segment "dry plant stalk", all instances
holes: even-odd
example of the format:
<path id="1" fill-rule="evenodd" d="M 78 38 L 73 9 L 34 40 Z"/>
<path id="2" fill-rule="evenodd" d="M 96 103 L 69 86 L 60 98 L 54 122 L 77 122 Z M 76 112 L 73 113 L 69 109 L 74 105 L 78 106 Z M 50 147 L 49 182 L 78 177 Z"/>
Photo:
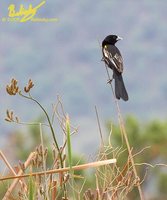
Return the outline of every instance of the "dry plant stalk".
<path id="1" fill-rule="evenodd" d="M 130 159 L 129 155 L 124 165 L 120 168 L 120 166 L 117 166 L 117 164 L 109 166 L 109 165 L 104 166 L 100 168 L 96 171 L 96 190 L 98 194 L 98 198 L 101 200 L 103 199 L 106 200 L 122 200 L 126 199 L 128 194 L 133 190 L 133 188 L 137 186 L 137 184 L 132 165 Z M 101 156 L 99 153 L 99 159 L 103 158 L 105 153 L 106 157 L 108 157 L 108 152 L 109 156 L 113 155 L 117 155 L 113 157 L 117 158 L 117 162 L 119 160 L 119 156 L 125 152 L 124 150 L 120 149 L 114 149 L 113 150 L 111 146 L 108 146 L 106 151 L 105 149 Z M 86 197 L 84 197 L 88 200 L 96 200 L 96 198 L 89 198 L 85 193 Z M 146 173 L 143 179 L 140 183 L 141 184 L 145 179 Z M 90 191 L 94 194 L 94 190 Z M 112 150 L 109 152 L 109 148 Z"/>
<path id="2" fill-rule="evenodd" d="M 18 182 L 18 179 L 26 177 L 34 176 L 38 176 L 46 174 L 62 173 L 65 172 L 72 170 L 71 169 L 75 171 L 76 170 L 81 170 L 91 168 L 95 168 L 100 166 L 112 164 L 116 163 L 116 159 L 107 159 L 109 160 L 105 160 L 93 162 L 85 164 L 74 166 L 70 169 L 70 167 L 55 169 L 39 172 L 27 174 L 22 175 L 18 174 L 17 176 L 11 176 L 0 178 L 0 182 L 1 181 L 12 179 L 17 179 Z M 26 162 L 27 162 L 29 158 L 28 158 Z M 31 158 L 32 160 L 32 157 Z"/>
<path id="3" fill-rule="evenodd" d="M 2 200 L 8 200 L 10 195 L 11 194 L 13 190 L 16 186 L 19 180 L 18 178 L 16 179 L 15 179 L 8 189 L 5 195 Z M 34 157 L 36 153 L 34 152 L 32 152 L 29 156 L 25 163 L 24 162 L 24 167 L 25 169 L 30 165 L 32 160 Z M 20 170 L 17 175 L 18 176 L 14 176 L 16 177 L 21 176 L 23 174 L 23 170 L 21 168 Z"/>
<path id="4" fill-rule="evenodd" d="M 6 165 L 13 174 L 13 175 L 17 176 L 16 172 L 15 171 L 10 164 L 5 156 L 1 150 L 0 152 L 0 156 Z M 21 180 L 19 180 L 19 182 L 22 188 L 24 188 L 25 191 L 27 191 L 27 185 Z"/>
<path id="5" fill-rule="evenodd" d="M 48 125 L 50 129 L 52 137 L 53 137 L 54 143 L 59 154 L 59 158 L 61 167 L 62 168 L 64 167 L 63 162 L 62 155 L 56 136 L 55 131 L 53 127 L 53 125 L 47 111 L 46 110 L 38 101 L 39 100 L 34 99 L 30 93 L 30 91 L 33 87 L 34 85 L 31 79 L 30 79 L 28 83 L 24 88 L 24 94 L 17 84 L 19 82 L 15 79 L 12 79 L 9 85 L 6 86 L 6 90 L 9 95 L 15 95 L 17 94 L 24 98 L 25 98 L 32 101 L 38 105 L 41 109 L 45 115 L 46 119 L 47 119 Z M 5 120 L 9 122 L 18 122 L 18 118 L 17 117 L 14 121 L 13 112 L 11 112 L 7 111 L 7 118 Z M 64 191 L 64 195 L 66 198 L 66 186 L 67 185 L 63 184 Z"/>
<path id="6" fill-rule="evenodd" d="M 134 158 L 133 158 L 130 146 L 128 139 L 127 133 L 125 127 L 123 119 L 121 113 L 120 108 L 118 102 L 118 100 L 116 99 L 114 91 L 111 82 L 110 84 L 114 98 L 118 113 L 118 119 L 120 127 L 121 132 L 123 136 L 124 137 L 128 152 L 129 156 L 129 158 L 131 162 L 133 169 L 134 174 L 136 179 L 136 185 L 137 185 L 140 197 L 141 200 L 144 200 L 144 196 L 142 191 L 140 183 L 140 179 L 139 179 L 135 165 Z M 108 68 L 105 63 L 107 73 L 109 80 L 111 80 L 110 75 L 108 69 Z"/>
<path id="7" fill-rule="evenodd" d="M 51 195 L 51 199 L 54 200 L 56 199 L 57 193 L 57 181 L 54 181 L 52 182 L 51 193 L 52 191 Z"/>

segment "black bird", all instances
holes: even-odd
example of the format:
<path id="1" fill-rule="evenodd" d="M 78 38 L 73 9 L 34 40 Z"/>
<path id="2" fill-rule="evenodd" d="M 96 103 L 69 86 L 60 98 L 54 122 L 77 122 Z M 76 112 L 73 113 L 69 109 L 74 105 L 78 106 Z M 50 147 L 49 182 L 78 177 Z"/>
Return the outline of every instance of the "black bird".
<path id="1" fill-rule="evenodd" d="M 119 50 L 115 45 L 115 44 L 117 41 L 122 39 L 122 38 L 116 35 L 109 35 L 103 40 L 102 45 L 102 50 L 103 56 L 102 60 L 105 62 L 107 66 L 113 70 L 113 79 L 115 79 L 115 95 L 117 99 L 123 98 L 122 99 L 125 101 L 129 100 L 128 99 L 128 95 L 124 84 L 122 75 L 123 69 L 123 60 L 121 54 Z M 112 81 L 111 79 L 110 81 Z"/>

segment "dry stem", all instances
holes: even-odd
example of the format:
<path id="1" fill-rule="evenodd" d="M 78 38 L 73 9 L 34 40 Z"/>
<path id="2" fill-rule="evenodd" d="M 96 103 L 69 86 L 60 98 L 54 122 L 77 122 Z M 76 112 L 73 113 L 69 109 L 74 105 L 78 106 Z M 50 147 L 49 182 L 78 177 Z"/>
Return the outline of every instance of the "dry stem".
<path id="1" fill-rule="evenodd" d="M 13 181 L 13 182 L 9 188 L 8 189 L 5 195 L 2 200 L 8 200 L 10 195 L 17 184 L 19 180 L 20 179 L 15 179 L 16 178 L 17 177 L 21 177 L 23 173 L 23 171 L 21 168 L 18 173 L 18 175 L 12 177 L 14 178 L 11 178 L 16 180 Z M 25 169 L 30 165 L 31 161 L 35 154 L 35 152 L 32 152 L 29 156 L 25 163 L 24 162 Z M 6 179 L 1 179 L 4 180 Z"/>
<path id="2" fill-rule="evenodd" d="M 76 170 L 82 170 L 84 169 L 97 167 L 110 164 L 116 163 L 116 159 L 109 159 L 107 160 L 106 160 L 94 162 L 89 163 L 75 166 L 71 167 L 73 168 L 68 167 L 64 168 L 56 169 L 45 171 L 33 173 L 27 174 L 22 175 L 20 174 L 16 176 L 11 176 L 0 178 L 0 182 L 1 181 L 12 179 L 16 179 L 17 183 L 18 182 L 18 178 L 20 178 L 32 176 L 38 176 L 46 174 L 61 173 L 66 172 L 71 170 L 71 169 L 75 171 Z M 29 160 L 27 158 L 27 161 L 26 162 Z M 26 163 L 24 164 L 26 165 Z"/>
<path id="3" fill-rule="evenodd" d="M 115 96 L 114 90 L 113 89 L 112 84 L 110 84 L 111 86 L 112 91 L 114 98 L 118 113 L 118 118 L 121 131 L 121 133 L 122 133 L 125 140 L 125 141 L 127 148 L 129 156 L 133 169 L 134 174 L 137 182 L 137 185 L 140 197 L 141 200 L 144 200 L 143 192 L 142 192 L 139 178 L 137 174 L 137 170 L 136 169 L 135 164 L 131 150 L 127 135 L 127 134 L 124 123 L 121 113 L 120 108 L 118 102 L 118 101 Z M 107 73 L 109 80 L 111 80 L 107 65 L 105 63 Z"/>
<path id="4" fill-rule="evenodd" d="M 10 164 L 5 156 L 2 151 L 0 151 L 0 155 L 2 159 L 6 165 L 10 170 L 13 174 L 13 175 L 17 176 L 16 172 L 14 170 Z M 24 184 L 22 180 L 19 180 L 20 185 L 23 187 L 23 185 L 26 191 L 27 189 L 27 185 L 26 187 L 25 182 Z"/>

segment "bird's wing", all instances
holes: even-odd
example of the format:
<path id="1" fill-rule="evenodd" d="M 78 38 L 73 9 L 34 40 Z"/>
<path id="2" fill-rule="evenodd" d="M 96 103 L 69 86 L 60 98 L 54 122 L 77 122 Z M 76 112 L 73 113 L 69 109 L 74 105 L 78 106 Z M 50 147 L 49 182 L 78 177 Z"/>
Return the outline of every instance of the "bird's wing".
<path id="1" fill-rule="evenodd" d="M 123 60 L 121 55 L 118 55 L 117 53 L 113 56 L 115 57 L 112 57 L 114 64 L 115 62 L 116 68 L 118 71 L 118 72 L 122 73 L 123 71 Z"/>
<path id="2" fill-rule="evenodd" d="M 121 55 L 118 49 L 114 46 L 110 47 L 112 46 L 105 46 L 103 50 L 104 55 L 108 60 L 109 58 L 109 60 L 119 73 L 122 73 L 123 71 L 123 60 Z"/>

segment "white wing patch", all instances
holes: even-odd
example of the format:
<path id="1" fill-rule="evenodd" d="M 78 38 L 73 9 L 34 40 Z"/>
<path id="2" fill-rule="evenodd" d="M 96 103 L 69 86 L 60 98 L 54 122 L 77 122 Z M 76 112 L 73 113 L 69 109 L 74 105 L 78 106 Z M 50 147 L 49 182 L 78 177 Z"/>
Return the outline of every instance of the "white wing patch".
<path id="1" fill-rule="evenodd" d="M 123 61 L 122 57 L 118 54 L 116 53 L 113 58 L 113 60 L 115 63 L 117 67 L 116 67 L 119 72 L 122 73 L 123 71 Z"/>
<path id="2" fill-rule="evenodd" d="M 113 57 L 112 54 L 108 52 L 106 45 L 103 49 L 104 56 L 108 59 L 109 59 L 109 60 L 118 71 L 118 72 L 122 73 L 123 71 L 123 61 L 122 57 L 118 54 L 116 53 Z"/>
<path id="3" fill-rule="evenodd" d="M 109 52 L 106 50 L 105 46 L 103 49 L 104 56 L 107 58 L 110 58 L 108 57 L 109 55 L 108 56 Z"/>
<path id="4" fill-rule="evenodd" d="M 120 56 L 116 53 L 114 57 L 115 58 L 116 58 L 119 63 L 123 63 L 123 60 L 121 56 Z"/>

